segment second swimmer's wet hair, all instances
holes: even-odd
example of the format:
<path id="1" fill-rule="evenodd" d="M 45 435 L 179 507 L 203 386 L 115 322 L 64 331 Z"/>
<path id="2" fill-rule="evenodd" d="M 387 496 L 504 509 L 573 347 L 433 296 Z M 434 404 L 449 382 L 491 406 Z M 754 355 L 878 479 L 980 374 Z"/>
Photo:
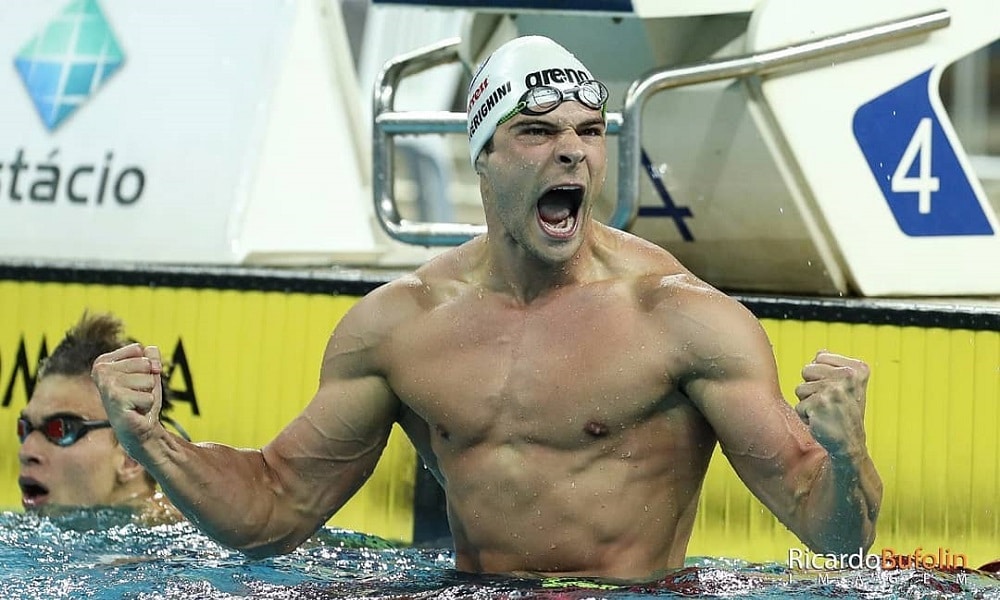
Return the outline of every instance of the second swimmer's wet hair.
<path id="1" fill-rule="evenodd" d="M 79 321 L 67 331 L 65 335 L 50 355 L 41 361 L 36 378 L 40 380 L 53 375 L 74 376 L 90 376 L 93 363 L 99 356 L 136 341 L 125 336 L 123 321 L 111 313 L 90 314 L 85 311 Z M 170 421 L 162 418 L 162 412 L 172 409 L 166 378 L 161 377 L 161 389 L 163 401 L 160 420 Z"/>

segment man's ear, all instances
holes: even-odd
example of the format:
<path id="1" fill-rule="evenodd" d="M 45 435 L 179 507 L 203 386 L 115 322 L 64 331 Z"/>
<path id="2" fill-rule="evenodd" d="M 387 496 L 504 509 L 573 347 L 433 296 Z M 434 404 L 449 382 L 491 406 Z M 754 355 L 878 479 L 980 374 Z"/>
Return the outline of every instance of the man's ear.
<path id="1" fill-rule="evenodd" d="M 144 477 L 145 471 L 141 464 L 132 458 L 126 453 L 123 452 L 123 459 L 117 470 L 117 475 L 119 483 L 125 484 L 130 482 L 138 477 Z"/>

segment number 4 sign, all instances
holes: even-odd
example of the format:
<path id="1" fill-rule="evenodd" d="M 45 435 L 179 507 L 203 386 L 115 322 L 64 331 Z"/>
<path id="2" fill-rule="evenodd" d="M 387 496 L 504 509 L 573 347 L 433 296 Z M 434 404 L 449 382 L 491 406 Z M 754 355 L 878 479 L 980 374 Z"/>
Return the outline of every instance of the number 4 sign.
<path id="1" fill-rule="evenodd" d="M 853 127 L 855 137 L 900 229 L 908 236 L 944 236 L 993 235 L 993 230 L 983 208 L 986 200 L 979 197 L 959 159 L 930 101 L 929 79 L 931 71 L 927 71 L 861 106 L 855 113 Z"/>

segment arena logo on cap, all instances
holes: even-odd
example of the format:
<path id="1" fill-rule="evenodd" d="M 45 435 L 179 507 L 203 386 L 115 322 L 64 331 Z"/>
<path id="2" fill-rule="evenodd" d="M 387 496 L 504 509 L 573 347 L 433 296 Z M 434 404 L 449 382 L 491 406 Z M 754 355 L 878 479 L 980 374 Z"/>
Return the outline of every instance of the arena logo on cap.
<path id="1" fill-rule="evenodd" d="M 586 71 L 570 68 L 553 68 L 532 72 L 526 75 L 524 82 L 525 86 L 529 88 L 562 83 L 582 83 L 593 78 Z"/>
<path id="2" fill-rule="evenodd" d="M 469 133 L 470 137 L 474 135 L 476 131 L 490 111 L 512 90 L 512 84 L 508 81 L 494 90 L 477 110 L 469 125 Z M 477 90 L 477 94 L 481 94 L 481 90 Z M 474 103 L 475 99 L 470 104 Z"/>

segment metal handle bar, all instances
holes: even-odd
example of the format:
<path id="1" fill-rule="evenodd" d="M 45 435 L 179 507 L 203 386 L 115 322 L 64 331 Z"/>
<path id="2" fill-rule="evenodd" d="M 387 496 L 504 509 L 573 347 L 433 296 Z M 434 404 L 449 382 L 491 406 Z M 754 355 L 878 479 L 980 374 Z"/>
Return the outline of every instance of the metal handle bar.
<path id="1" fill-rule="evenodd" d="M 441 65 L 458 61 L 458 38 L 453 38 L 395 58 L 386 63 L 375 82 L 373 137 L 373 193 L 378 221 L 390 236 L 402 242 L 427 246 L 457 245 L 485 231 L 485 227 L 465 224 L 405 221 L 399 214 L 393 190 L 394 178 L 394 149 L 393 136 L 403 134 L 465 133 L 466 113 L 443 111 L 409 112 L 396 113 L 393 109 L 395 93 L 402 78 Z"/>
<path id="2" fill-rule="evenodd" d="M 950 13 L 943 9 L 906 18 L 759 53 L 714 60 L 692 65 L 652 71 L 632 84 L 626 93 L 623 112 L 623 124 L 619 139 L 619 152 L 618 197 L 615 210 L 609 220 L 610 225 L 623 229 L 631 226 L 638 214 L 641 153 L 642 108 L 651 95 L 667 89 L 720 80 L 770 73 L 792 66 L 800 66 L 809 61 L 843 54 L 891 41 L 944 28 L 950 24 Z"/>

